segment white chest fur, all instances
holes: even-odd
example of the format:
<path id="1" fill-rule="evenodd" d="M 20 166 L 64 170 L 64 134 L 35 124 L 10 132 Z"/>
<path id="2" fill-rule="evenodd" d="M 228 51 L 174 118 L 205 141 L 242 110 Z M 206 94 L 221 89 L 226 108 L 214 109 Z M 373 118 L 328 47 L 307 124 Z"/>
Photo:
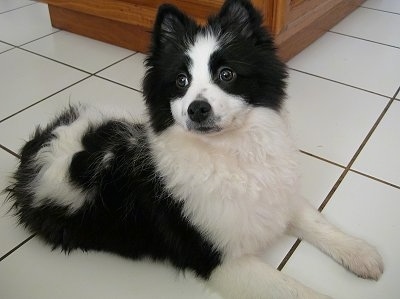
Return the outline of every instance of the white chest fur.
<path id="1" fill-rule="evenodd" d="M 158 169 L 164 177 L 167 187 L 177 199 L 183 201 L 185 217 L 202 232 L 228 257 L 234 257 L 250 253 L 257 253 L 285 230 L 294 208 L 291 203 L 297 184 L 297 174 L 296 151 L 287 132 L 287 127 L 279 114 L 267 108 L 257 108 L 251 111 L 244 126 L 237 130 L 212 136 L 192 135 L 177 125 L 171 127 L 158 136 L 151 136 L 152 147 Z"/>

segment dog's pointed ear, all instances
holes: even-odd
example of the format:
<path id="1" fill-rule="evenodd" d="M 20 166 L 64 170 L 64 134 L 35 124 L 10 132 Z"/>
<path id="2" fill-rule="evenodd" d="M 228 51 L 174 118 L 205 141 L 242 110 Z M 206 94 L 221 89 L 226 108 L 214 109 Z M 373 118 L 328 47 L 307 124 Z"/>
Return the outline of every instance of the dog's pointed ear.
<path id="1" fill-rule="evenodd" d="M 177 38 L 182 38 L 189 29 L 195 27 L 196 23 L 177 8 L 175 6 L 168 4 L 164 4 L 159 7 L 154 26 L 153 33 L 153 45 L 157 46 L 161 46 L 167 43 L 172 42 L 176 42 Z"/>
<path id="2" fill-rule="evenodd" d="M 221 26 L 223 31 L 234 31 L 246 38 L 252 37 L 259 30 L 262 25 L 262 17 L 260 13 L 255 9 L 249 0 L 226 0 L 223 5 L 217 17 L 220 21 Z"/>

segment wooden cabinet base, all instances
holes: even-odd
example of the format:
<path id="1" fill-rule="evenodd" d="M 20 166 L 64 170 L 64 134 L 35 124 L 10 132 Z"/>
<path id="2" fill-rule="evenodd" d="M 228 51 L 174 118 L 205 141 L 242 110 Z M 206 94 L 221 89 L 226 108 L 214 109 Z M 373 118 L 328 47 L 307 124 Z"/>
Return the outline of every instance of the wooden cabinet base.
<path id="1" fill-rule="evenodd" d="M 163 1 L 155 0 L 41 0 L 49 4 L 49 9 L 52 25 L 58 28 L 92 38 L 126 48 L 144 53 L 148 50 L 150 38 L 151 26 L 158 5 Z M 264 10 L 266 17 L 266 24 L 274 34 L 281 58 L 286 61 L 301 51 L 360 5 L 365 0 L 252 0 L 259 9 Z M 214 12 L 223 0 L 200 0 L 196 1 L 190 0 L 167 0 L 164 2 L 171 2 L 179 6 L 200 21 L 204 20 L 204 16 Z M 271 14 L 271 8 L 275 10 Z"/>
<path id="2" fill-rule="evenodd" d="M 325 11 L 323 10 L 317 11 L 312 14 L 314 14 L 307 23 L 297 20 L 297 24 L 291 26 L 290 22 L 285 30 L 276 35 L 275 40 L 278 47 L 280 57 L 285 61 L 287 61 L 303 50 L 335 25 L 345 17 L 357 8 L 365 1 L 363 0 L 347 0 L 343 1 L 338 1 L 327 7 Z M 307 18 L 311 16 L 306 16 L 303 18 Z"/>
<path id="3" fill-rule="evenodd" d="M 142 27 L 87 14 L 72 10 L 51 5 L 49 5 L 49 9 L 51 21 L 54 27 L 78 34 L 125 48 L 144 53 L 148 50 L 150 39 L 150 33 L 149 29 Z"/>

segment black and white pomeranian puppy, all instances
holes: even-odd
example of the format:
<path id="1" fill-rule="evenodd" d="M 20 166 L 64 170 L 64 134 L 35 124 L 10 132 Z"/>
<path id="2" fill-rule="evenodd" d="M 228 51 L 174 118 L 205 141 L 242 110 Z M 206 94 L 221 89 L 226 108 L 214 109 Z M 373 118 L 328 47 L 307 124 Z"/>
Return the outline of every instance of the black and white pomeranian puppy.
<path id="1" fill-rule="evenodd" d="M 44 128 L 39 128 L 21 150 L 21 159 L 12 184 L 7 190 L 20 222 L 50 245 L 68 252 L 75 249 L 107 251 L 135 259 L 149 257 L 155 260 L 168 261 L 177 269 L 192 271 L 225 298 L 308 299 L 329 297 L 315 292 L 263 262 L 258 256 L 278 237 L 286 232 L 309 242 L 362 278 L 378 279 L 383 271 L 382 259 L 375 249 L 362 240 L 347 235 L 331 225 L 298 194 L 297 151 L 289 134 L 283 111 L 286 71 L 284 64 L 278 59 L 272 38 L 263 27 L 261 14 L 247 0 L 226 0 L 220 11 L 209 19 L 206 25 L 200 25 L 173 6 L 161 5 L 156 18 L 143 86 L 148 118 L 147 122 L 139 123 L 123 113 L 117 114 L 94 107 L 76 106 L 70 107 Z"/>

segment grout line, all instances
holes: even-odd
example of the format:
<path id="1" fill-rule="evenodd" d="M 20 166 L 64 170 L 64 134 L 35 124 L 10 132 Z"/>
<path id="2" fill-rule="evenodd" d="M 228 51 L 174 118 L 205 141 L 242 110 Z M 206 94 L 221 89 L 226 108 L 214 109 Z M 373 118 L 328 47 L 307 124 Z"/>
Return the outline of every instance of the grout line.
<path id="1" fill-rule="evenodd" d="M 43 55 L 32 51 L 24 48 L 18 47 L 15 48 L 17 48 L 19 49 L 35 55 L 49 60 L 60 64 L 74 69 L 82 72 L 89 75 L 91 75 L 93 74 L 87 71 L 74 66 L 68 64 L 54 59 Z"/>
<path id="2" fill-rule="evenodd" d="M 318 209 L 319 212 L 322 212 L 325 207 L 333 196 L 333 195 L 336 191 L 340 185 L 350 169 L 350 166 L 354 163 L 353 159 L 352 159 L 347 167 L 345 168 L 340 176 L 328 194 L 325 199 L 321 204 Z"/>
<path id="3" fill-rule="evenodd" d="M 136 91 L 140 93 L 144 93 L 140 90 L 135 88 L 121 83 L 107 78 L 105 77 L 103 77 L 99 75 L 93 75 L 96 77 L 103 79 L 112 83 L 114 83 L 123 87 L 125 87 L 132 90 Z"/>
<path id="4" fill-rule="evenodd" d="M 54 27 L 51 28 L 55 30 L 55 31 L 52 32 L 39 37 L 29 41 L 17 46 L 18 48 L 19 46 L 19 48 L 24 46 L 30 43 L 32 43 L 39 40 L 54 34 L 61 32 L 62 30 L 54 28 Z"/>
<path id="5" fill-rule="evenodd" d="M 0 40 L 0 42 L 1 42 L 10 46 L 15 47 L 13 48 L 17 47 L 19 47 L 15 45 L 3 40 Z"/>
<path id="6" fill-rule="evenodd" d="M 93 73 L 93 75 L 97 76 L 97 74 L 117 64 L 129 58 L 130 58 L 138 53 L 139 52 L 135 52 L 131 54 L 111 64 Z"/>
<path id="7" fill-rule="evenodd" d="M 94 72 L 90 72 L 79 68 L 70 64 L 55 59 L 33 51 L 25 48 L 22 48 L 23 46 L 40 39 L 56 33 L 61 31 L 63 30 L 59 30 L 59 31 L 43 36 L 40 38 L 31 41 L 26 43 L 19 46 L 15 46 L 16 48 L 41 57 L 52 61 L 72 68 L 85 73 L 88 74 L 94 75 L 116 64 L 137 54 L 137 52 L 132 53 L 127 56 L 122 58 L 99 70 Z"/>
<path id="8" fill-rule="evenodd" d="M 395 46 L 388 44 L 383 43 L 371 40 L 359 37 L 352 35 L 350 35 L 334 31 L 329 30 L 328 32 L 335 34 L 340 35 L 365 41 L 381 45 L 391 47 L 396 49 L 400 49 L 400 47 L 399 46 Z"/>
<path id="9" fill-rule="evenodd" d="M 376 181 L 387 185 L 395 188 L 400 189 L 400 186 L 389 182 L 372 176 L 362 172 L 352 169 L 350 169 L 350 172 L 353 172 L 360 175 L 364 176 L 368 178 Z"/>
<path id="10" fill-rule="evenodd" d="M 35 3 L 28 4 L 18 7 L 2 12 L 0 12 L 0 15 L 3 14 L 17 10 L 22 8 L 36 4 L 37 4 L 37 2 L 33 2 Z"/>
<path id="11" fill-rule="evenodd" d="M 362 8 L 372 10 L 383 12 L 397 15 L 400 15 L 400 13 L 388 11 L 374 8 L 367 7 L 365 6 L 361 6 Z"/>
<path id="12" fill-rule="evenodd" d="M 0 145 L 0 149 L 4 150 L 5 151 L 19 159 L 20 159 L 20 155 L 19 155 L 13 151 L 9 149 L 1 144 Z"/>
<path id="13" fill-rule="evenodd" d="M 32 235 L 19 244 L 9 251 L 2 256 L 0 258 L 0 262 L 2 261 L 13 253 L 29 241 L 34 237 L 36 236 L 36 234 L 32 234 Z"/>
<path id="14" fill-rule="evenodd" d="M 302 241 L 301 239 L 297 239 L 288 252 L 279 265 L 278 264 L 277 270 L 280 271 L 282 270 L 289 260 L 295 251 L 301 243 Z"/>
<path id="15" fill-rule="evenodd" d="M 8 49 L 1 52 L 0 53 L 1 54 L 2 54 L 11 50 L 15 49 L 17 47 L 13 46 L 10 45 L 12 47 Z M 8 45 L 10 44 L 6 44 Z"/>
<path id="16" fill-rule="evenodd" d="M 313 154 L 303 150 L 298 150 L 302 153 L 309 156 L 325 162 L 330 164 L 334 165 L 343 169 L 346 167 L 340 164 L 324 158 Z"/>
<path id="17" fill-rule="evenodd" d="M 385 95 L 375 92 L 368 90 L 352 85 L 342 82 L 332 79 L 318 75 L 314 74 L 304 71 L 290 67 L 287 67 L 291 70 L 295 71 L 312 76 L 329 81 L 343 85 L 349 87 L 353 88 L 366 92 L 383 97 L 388 98 L 386 99 L 391 99 L 391 97 L 386 95 Z"/>
<path id="18" fill-rule="evenodd" d="M 317 210 L 321 213 L 330 200 L 335 192 L 338 188 L 349 171 L 354 171 L 350 169 L 372 135 L 376 129 L 390 107 L 395 100 L 396 96 L 400 93 L 400 86 L 394 95 L 387 104 L 370 130 L 346 167 L 322 203 Z M 292 247 L 283 259 L 277 268 L 280 272 L 283 269 L 302 241 L 301 239 L 297 239 Z M 382 182 L 391 185 L 391 184 L 372 177 L 371 178 Z M 399 188 L 398 186 L 393 186 Z"/>
<path id="19" fill-rule="evenodd" d="M 93 76 L 91 75 L 88 76 L 83 78 L 51 94 L 40 100 L 14 113 L 0 120 L 0 124 L 1 123 L 18 114 L 40 103 L 61 92 L 73 86 L 78 84 L 91 77 Z"/>

